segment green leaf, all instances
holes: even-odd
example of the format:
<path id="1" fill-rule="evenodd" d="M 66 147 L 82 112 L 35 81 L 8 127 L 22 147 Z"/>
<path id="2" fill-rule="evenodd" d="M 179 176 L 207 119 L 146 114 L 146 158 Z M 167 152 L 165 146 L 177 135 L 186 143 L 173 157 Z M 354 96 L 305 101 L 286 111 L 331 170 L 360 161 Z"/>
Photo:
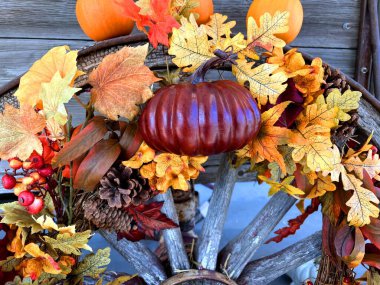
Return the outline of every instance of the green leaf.
<path id="1" fill-rule="evenodd" d="M 73 235 L 66 233 L 62 234 L 58 234 L 56 239 L 46 236 L 44 238 L 47 243 L 52 247 L 61 251 L 66 254 L 70 254 L 81 255 L 80 249 L 84 249 L 87 250 L 92 251 L 92 248 L 87 244 L 89 239 L 91 236 L 91 232 L 89 229 L 88 231 L 76 233 Z"/>
<path id="2" fill-rule="evenodd" d="M 16 266 L 21 263 L 22 259 L 15 258 L 14 256 L 9 256 L 11 257 L 7 257 L 7 259 L 2 261 L 0 261 L 0 265 L 2 273 L 3 272 L 9 272 L 15 269 Z"/>
<path id="3" fill-rule="evenodd" d="M 73 282 L 67 284 L 73 285 L 81 283 L 81 282 L 85 276 L 92 277 L 90 278 L 98 279 L 100 275 L 105 272 L 107 266 L 110 262 L 110 248 L 106 248 L 104 249 L 100 249 L 94 254 L 89 254 L 78 264 L 77 268 L 72 271 L 71 275 L 75 276 L 74 277 Z"/>

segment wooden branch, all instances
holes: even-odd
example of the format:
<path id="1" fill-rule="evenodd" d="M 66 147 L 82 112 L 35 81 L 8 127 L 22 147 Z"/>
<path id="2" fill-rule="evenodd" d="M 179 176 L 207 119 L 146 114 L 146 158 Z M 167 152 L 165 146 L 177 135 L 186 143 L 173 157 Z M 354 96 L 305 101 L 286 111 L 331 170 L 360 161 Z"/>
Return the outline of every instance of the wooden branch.
<path id="1" fill-rule="evenodd" d="M 208 284 L 219 284 L 234 285 L 238 285 L 234 281 L 230 279 L 226 276 L 220 273 L 215 271 L 205 270 L 188 270 L 178 274 L 168 279 L 160 285 L 162 285 L 197 284 L 203 285 Z"/>
<path id="2" fill-rule="evenodd" d="M 378 5 L 378 0 L 368 0 L 368 7 L 370 19 L 371 43 L 372 47 L 373 67 L 374 74 L 373 79 L 374 77 L 375 94 L 377 99 L 380 99 L 380 80 L 379 82 L 380 74 L 380 30 L 379 26 Z"/>
<path id="3" fill-rule="evenodd" d="M 265 285 L 284 274 L 321 255 L 322 239 L 322 232 L 320 231 L 311 236 L 293 245 L 292 245 L 281 251 L 266 257 L 250 262 L 244 269 L 240 277 L 238 278 L 237 283 L 241 285 L 246 285 L 250 284 L 255 285 Z"/>
<path id="4" fill-rule="evenodd" d="M 279 192 L 273 196 L 265 206 L 245 229 L 235 238 L 227 244 L 220 254 L 220 267 L 230 278 L 235 279 L 239 276 L 243 269 L 252 258 L 254 254 L 257 250 L 265 241 L 274 228 L 293 205 L 297 199 L 283 192 Z"/>
<path id="5" fill-rule="evenodd" d="M 139 242 L 132 242 L 125 239 L 118 241 L 116 234 L 112 233 L 103 230 L 99 230 L 100 233 L 112 247 L 122 255 L 127 261 L 131 263 L 138 273 L 140 277 L 144 279 L 146 283 L 150 285 L 161 284 L 161 282 L 167 279 L 164 269 L 157 256 L 153 253 L 145 246 Z"/>
<path id="6" fill-rule="evenodd" d="M 237 179 L 237 169 L 233 168 L 230 161 L 232 157 L 232 154 L 224 154 L 222 157 L 219 168 L 215 185 L 210 202 L 209 210 L 204 222 L 195 250 L 195 256 L 196 260 L 199 264 L 199 266 L 205 269 L 214 270 L 216 266 L 219 247 L 223 229 L 235 183 Z"/>
<path id="7" fill-rule="evenodd" d="M 162 232 L 164 239 L 170 263 L 172 271 L 174 274 L 180 270 L 190 269 L 190 264 L 188 258 L 183 241 L 182 234 L 180 228 L 177 228 L 165 230 Z M 176 223 L 179 224 L 179 221 L 174 202 L 171 190 L 168 190 L 166 193 L 158 195 L 157 199 L 165 201 L 162 211 L 171 219 Z"/>

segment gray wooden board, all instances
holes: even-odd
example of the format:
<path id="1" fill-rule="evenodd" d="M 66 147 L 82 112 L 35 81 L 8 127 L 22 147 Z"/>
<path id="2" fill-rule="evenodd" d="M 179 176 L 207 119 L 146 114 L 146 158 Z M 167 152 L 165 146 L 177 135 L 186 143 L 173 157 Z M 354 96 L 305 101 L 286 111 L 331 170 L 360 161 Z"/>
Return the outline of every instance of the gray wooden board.
<path id="1" fill-rule="evenodd" d="M 75 0 L 57 0 L 53 1 L 47 0 L 1 0 L 0 5 L 0 38 L 69 39 L 87 39 L 77 24 L 75 13 Z M 302 31 L 295 44 L 304 47 L 332 47 L 355 48 L 357 44 L 360 8 L 360 0 L 303 0 L 304 12 L 304 25 Z M 246 28 L 245 20 L 247 11 L 251 1 L 247 0 L 215 0 L 215 12 L 217 12 L 229 15 L 230 19 L 236 20 L 237 24 L 235 31 L 245 32 Z"/>

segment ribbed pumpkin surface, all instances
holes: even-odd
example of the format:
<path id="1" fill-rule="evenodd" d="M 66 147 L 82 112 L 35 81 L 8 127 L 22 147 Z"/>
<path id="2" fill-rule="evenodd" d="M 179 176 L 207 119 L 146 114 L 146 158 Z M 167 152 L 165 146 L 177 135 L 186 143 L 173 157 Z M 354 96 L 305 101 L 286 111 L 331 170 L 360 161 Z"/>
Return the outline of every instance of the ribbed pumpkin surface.
<path id="1" fill-rule="evenodd" d="M 232 151 L 241 148 L 257 135 L 260 124 L 260 112 L 249 91 L 235 82 L 224 80 L 209 83 L 205 82 L 197 84 L 185 83 L 170 86 L 159 89 L 147 105 L 143 112 L 139 122 L 141 134 L 147 144 L 159 151 L 191 156 L 202 155 L 209 155 Z"/>

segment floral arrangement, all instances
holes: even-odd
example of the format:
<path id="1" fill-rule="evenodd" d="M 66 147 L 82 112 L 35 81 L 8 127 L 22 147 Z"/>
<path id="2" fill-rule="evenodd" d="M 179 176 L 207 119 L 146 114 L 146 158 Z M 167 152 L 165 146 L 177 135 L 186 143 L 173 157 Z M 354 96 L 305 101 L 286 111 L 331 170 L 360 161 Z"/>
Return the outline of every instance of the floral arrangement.
<path id="1" fill-rule="evenodd" d="M 252 171 L 258 172 L 260 181 L 270 184 L 269 196 L 281 190 L 297 198 L 301 216 L 289 222 L 289 227 L 277 230 L 278 236 L 270 240 L 278 242 L 296 231 L 307 217 L 321 205 L 330 225 L 338 228 L 337 234 L 328 241 L 336 251 L 330 253 L 344 261 L 351 269 L 363 263 L 380 269 L 379 204 L 380 159 L 375 146 L 371 145 L 371 137 L 356 140 L 351 136 L 339 136 L 342 126 L 355 125 L 361 93 L 350 89 L 345 83 L 331 84 L 332 76 L 319 57 L 308 64 L 295 48 L 284 53 L 285 41 L 275 35 L 288 32 L 289 12 L 264 13 L 258 22 L 249 17 L 246 37 L 240 33 L 233 35 L 232 30 L 236 23 L 223 14 L 212 14 L 208 23 L 199 25 L 188 9 L 170 6 L 168 1 L 125 1 L 116 1 L 125 8 L 126 15 L 136 21 L 137 27 L 148 34 L 152 49 L 148 44 L 124 48 L 105 57 L 98 67 L 86 75 L 77 67 L 77 53 L 65 46 L 53 48 L 32 66 L 22 78 L 16 94 L 20 104 L 19 109 L 8 105 L 0 116 L 0 158 L 9 162 L 9 169 L 2 179 L 4 188 L 14 191 L 19 201 L 0 205 L 1 230 L 5 231 L 0 252 L 1 278 L 13 284 L 55 284 L 62 280 L 68 284 L 81 284 L 85 277 L 99 278 L 110 261 L 108 247 L 92 254 L 88 242 L 96 229 L 115 231 L 120 239 L 125 238 L 134 241 L 156 237 L 160 230 L 178 227 L 161 210 L 163 202 L 151 202 L 153 197 L 170 189 L 189 191 L 189 182 L 199 176 L 208 155 L 229 151 L 235 153 L 234 167 L 250 162 Z M 159 44 L 166 45 L 174 63 L 179 69 L 163 76 L 151 70 L 143 63 Z M 232 73 L 237 82 L 224 80 L 206 82 L 204 78 L 209 69 L 232 65 Z M 65 106 L 73 98 L 86 111 L 86 117 L 79 126 L 74 126 Z M 87 75 L 89 90 L 75 88 L 75 80 Z M 212 127 L 225 130 L 227 138 L 212 132 Z M 79 93 L 90 91 L 90 99 L 85 103 Z M 205 124 L 198 121 L 203 113 Z M 305 203 L 309 199 L 312 203 L 305 209 Z M 222 101 L 232 94 L 227 104 Z M 217 120 L 212 122 L 216 108 Z M 189 75 L 192 82 L 185 82 Z"/>

